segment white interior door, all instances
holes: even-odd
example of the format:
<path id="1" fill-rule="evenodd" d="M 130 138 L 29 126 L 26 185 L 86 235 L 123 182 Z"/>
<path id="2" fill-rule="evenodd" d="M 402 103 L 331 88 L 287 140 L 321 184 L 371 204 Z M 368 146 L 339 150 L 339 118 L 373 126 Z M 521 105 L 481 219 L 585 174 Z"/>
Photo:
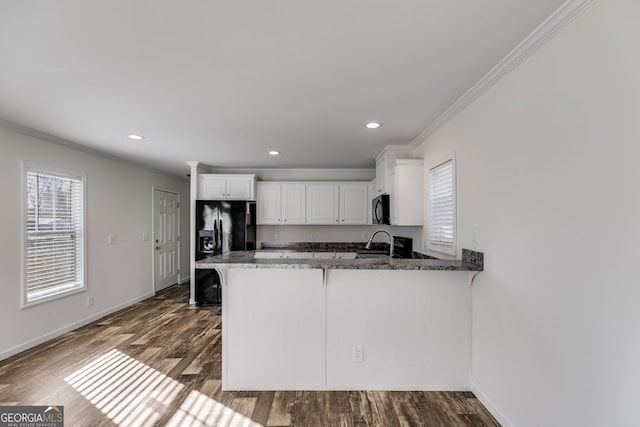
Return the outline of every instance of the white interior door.
<path id="1" fill-rule="evenodd" d="M 179 224 L 178 220 L 179 216 L 179 205 L 178 194 L 160 190 L 154 190 L 154 290 L 158 291 L 178 283 L 178 271 Z"/>

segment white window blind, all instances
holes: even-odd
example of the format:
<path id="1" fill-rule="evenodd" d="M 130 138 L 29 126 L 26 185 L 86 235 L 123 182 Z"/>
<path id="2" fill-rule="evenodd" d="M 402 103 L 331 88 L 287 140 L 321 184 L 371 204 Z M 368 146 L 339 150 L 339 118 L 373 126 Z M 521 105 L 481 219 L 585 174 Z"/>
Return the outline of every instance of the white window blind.
<path id="1" fill-rule="evenodd" d="M 445 253 L 455 255 L 455 236 L 456 214 L 455 179 L 455 158 L 453 154 L 449 159 L 430 170 L 430 213 L 429 236 L 429 249 Z"/>
<path id="2" fill-rule="evenodd" d="M 36 301 L 84 289 L 84 191 L 82 178 L 27 169 L 26 174 L 26 234 L 25 299 L 27 304 Z"/>

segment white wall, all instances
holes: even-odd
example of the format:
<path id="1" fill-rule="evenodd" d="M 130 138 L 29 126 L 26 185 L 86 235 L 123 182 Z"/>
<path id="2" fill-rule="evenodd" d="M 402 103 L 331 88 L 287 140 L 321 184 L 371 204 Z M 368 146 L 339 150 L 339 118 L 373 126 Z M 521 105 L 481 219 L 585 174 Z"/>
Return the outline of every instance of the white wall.
<path id="1" fill-rule="evenodd" d="M 189 187 L 186 179 L 163 175 L 123 163 L 31 137 L 0 128 L 0 181 L 4 183 L 4 197 L 0 207 L 2 245 L 0 249 L 0 271 L 2 271 L 0 307 L 0 360 L 4 358 L 126 305 L 152 295 L 152 265 L 153 241 L 142 241 L 142 233 L 152 234 L 152 186 L 181 192 L 182 204 L 181 234 L 188 237 L 189 215 Z M 22 161 L 86 174 L 87 244 L 87 292 L 26 308 L 21 310 L 22 256 L 22 208 L 24 201 L 24 191 L 22 187 Z M 182 237 L 181 272 L 189 272 L 189 239 Z M 116 235 L 115 245 L 107 245 L 108 234 Z M 94 296 L 94 307 L 87 308 L 87 296 Z"/>
<path id="2" fill-rule="evenodd" d="M 637 277 L 640 229 L 640 57 L 638 53 L 640 2 L 625 0 L 597 1 L 529 58 L 431 136 L 418 149 L 429 169 L 431 161 L 454 149 L 457 153 L 459 246 L 485 252 L 485 271 L 478 275 L 473 288 L 472 388 L 506 426 L 637 426 L 640 410 L 637 400 L 640 380 L 640 288 Z M 472 227 L 480 226 L 480 243 L 472 243 Z"/>

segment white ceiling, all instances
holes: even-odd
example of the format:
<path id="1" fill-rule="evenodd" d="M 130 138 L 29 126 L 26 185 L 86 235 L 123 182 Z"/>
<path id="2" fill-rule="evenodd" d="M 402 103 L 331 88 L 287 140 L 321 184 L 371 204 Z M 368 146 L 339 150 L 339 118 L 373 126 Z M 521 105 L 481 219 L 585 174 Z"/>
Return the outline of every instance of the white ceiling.
<path id="1" fill-rule="evenodd" d="M 559 0 L 329 0 L 310 2 L 301 0 L 155 1 L 127 0 L 110 1 L 64 0 L 41 2 L 2 0 L 0 4 L 0 118 L 99 151 L 180 175 L 189 172 L 184 160 L 197 160 L 219 168 L 372 168 L 375 157 L 387 144 L 409 144 L 565 1 Z M 382 128 L 374 131 L 363 128 L 372 119 L 383 123 Z M 147 136 L 140 143 L 125 138 L 131 132 Z M 283 153 L 275 158 L 266 153 L 273 148 Z"/>

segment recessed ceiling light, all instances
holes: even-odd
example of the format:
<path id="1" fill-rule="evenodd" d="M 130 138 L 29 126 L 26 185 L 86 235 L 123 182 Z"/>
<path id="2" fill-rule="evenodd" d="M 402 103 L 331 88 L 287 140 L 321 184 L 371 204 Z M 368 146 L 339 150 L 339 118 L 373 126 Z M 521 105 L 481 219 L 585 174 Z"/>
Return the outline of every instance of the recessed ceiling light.
<path id="1" fill-rule="evenodd" d="M 369 129 L 376 129 L 381 127 L 382 126 L 381 123 L 377 122 L 370 122 L 366 124 L 365 127 Z"/>
<path id="2" fill-rule="evenodd" d="M 145 138 L 145 137 L 140 135 L 134 134 L 130 134 L 126 136 L 130 139 L 137 140 L 141 140 Z"/>
<path id="3" fill-rule="evenodd" d="M 272 156 L 276 156 L 280 155 L 280 152 L 275 150 L 272 150 L 271 152 L 270 150 L 268 154 Z"/>

